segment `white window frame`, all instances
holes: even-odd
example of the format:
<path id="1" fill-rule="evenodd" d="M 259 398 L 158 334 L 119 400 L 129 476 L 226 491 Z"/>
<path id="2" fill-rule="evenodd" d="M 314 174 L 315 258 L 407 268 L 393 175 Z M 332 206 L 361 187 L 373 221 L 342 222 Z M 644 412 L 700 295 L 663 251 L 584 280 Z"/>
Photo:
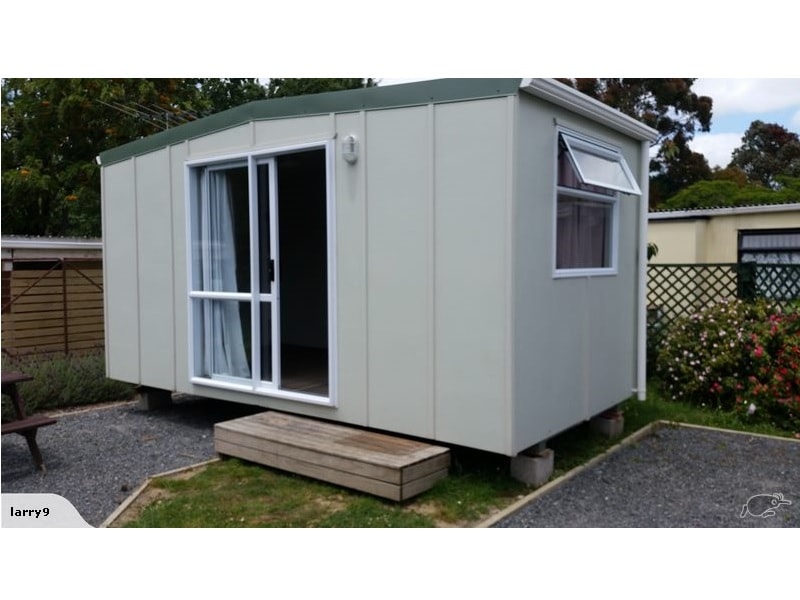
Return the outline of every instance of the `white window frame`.
<path id="1" fill-rule="evenodd" d="M 559 130 L 559 138 L 564 142 L 569 159 L 575 171 L 582 183 L 633 195 L 641 195 L 641 190 L 619 149 L 604 144 L 564 130 Z M 624 183 L 618 183 L 613 180 L 589 176 L 588 164 L 583 159 L 579 158 L 579 153 L 587 154 L 601 159 L 618 168 L 618 175 L 624 179 Z"/>
<path id="2" fill-rule="evenodd" d="M 553 176 L 554 186 L 553 203 L 552 272 L 554 278 L 566 278 L 618 275 L 619 220 L 620 204 L 620 187 L 603 180 L 586 179 L 580 169 L 573 152 L 574 148 L 618 163 L 633 185 L 626 187 L 627 193 L 642 194 L 624 159 L 619 148 L 569 129 L 557 126 L 554 147 L 554 165 Z M 557 268 L 558 238 L 558 211 L 559 199 L 562 195 L 605 204 L 611 209 L 611 216 L 607 234 L 610 238 L 608 242 L 610 256 L 608 266 L 588 268 Z M 559 185 L 559 162 L 558 157 L 561 140 L 565 142 L 566 150 L 571 165 L 578 179 L 584 184 L 607 189 L 615 193 L 608 195 Z"/>
<path id="3" fill-rule="evenodd" d="M 332 139 L 285 146 L 215 157 L 191 160 L 184 162 L 187 254 L 188 347 L 189 379 L 193 384 L 318 405 L 336 407 L 338 402 L 337 365 L 337 332 L 335 292 L 336 288 L 335 250 L 335 148 Z M 250 196 L 252 200 L 257 165 L 269 162 L 275 168 L 274 159 L 283 154 L 289 154 L 322 148 L 325 152 L 326 174 L 327 260 L 328 270 L 327 292 L 328 322 L 328 397 L 280 389 L 280 351 L 273 353 L 273 382 L 260 381 L 260 307 L 263 300 L 270 301 L 272 310 L 271 345 L 275 348 L 275 340 L 279 340 L 279 303 L 280 283 L 276 272 L 275 286 L 270 294 L 259 294 L 258 228 L 257 207 L 250 203 L 250 224 L 251 292 L 216 292 L 198 291 L 194 280 L 193 259 L 192 224 L 194 192 L 193 178 L 195 170 L 205 168 L 219 168 L 246 163 L 249 173 Z M 195 365 L 200 342 L 195 339 L 196 318 L 195 301 L 204 298 L 223 300 L 227 299 L 248 301 L 251 306 L 251 334 L 252 338 L 251 379 L 220 376 L 207 377 L 196 374 Z M 277 190 L 270 188 L 270 216 L 274 224 Z M 277 239 L 271 236 L 271 255 L 277 266 L 279 262 Z"/>

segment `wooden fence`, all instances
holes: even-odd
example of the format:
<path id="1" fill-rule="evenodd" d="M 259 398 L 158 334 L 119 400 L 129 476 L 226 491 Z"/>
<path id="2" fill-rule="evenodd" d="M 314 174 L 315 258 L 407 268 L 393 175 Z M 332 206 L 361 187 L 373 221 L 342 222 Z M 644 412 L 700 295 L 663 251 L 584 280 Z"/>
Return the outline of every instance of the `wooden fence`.
<path id="1" fill-rule="evenodd" d="M 101 259 L 83 258 L 19 259 L 4 261 L 2 275 L 2 352 L 14 355 L 32 353 L 75 353 L 82 352 L 104 346 L 103 280 Z"/>

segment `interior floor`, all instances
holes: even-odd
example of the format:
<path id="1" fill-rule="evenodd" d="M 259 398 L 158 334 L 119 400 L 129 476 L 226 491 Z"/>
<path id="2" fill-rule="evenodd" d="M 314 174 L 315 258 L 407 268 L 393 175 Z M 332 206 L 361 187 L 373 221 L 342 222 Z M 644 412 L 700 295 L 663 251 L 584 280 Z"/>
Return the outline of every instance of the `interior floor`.
<path id="1" fill-rule="evenodd" d="M 329 393 L 328 366 L 328 348 L 313 348 L 283 344 L 281 348 L 281 389 L 328 397 Z"/>

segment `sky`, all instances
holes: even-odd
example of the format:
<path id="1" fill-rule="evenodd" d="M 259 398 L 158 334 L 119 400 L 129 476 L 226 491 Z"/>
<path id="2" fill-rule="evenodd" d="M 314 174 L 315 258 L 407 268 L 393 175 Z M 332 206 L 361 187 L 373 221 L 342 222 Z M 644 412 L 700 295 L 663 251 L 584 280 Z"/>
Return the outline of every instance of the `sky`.
<path id="1" fill-rule="evenodd" d="M 711 129 L 710 133 L 697 133 L 690 145 L 694 151 L 704 154 L 711 167 L 718 166 L 725 167 L 729 163 L 733 149 L 741 145 L 741 139 L 750 124 L 755 120 L 781 125 L 791 132 L 800 133 L 800 79 L 723 79 L 697 79 L 692 89 L 699 95 L 711 96 L 713 103 L 713 108 Z"/>
<path id="2" fill-rule="evenodd" d="M 693 151 L 703 153 L 712 168 L 716 166 L 723 168 L 729 164 L 732 151 L 741 145 L 743 135 L 753 121 L 760 120 L 766 123 L 776 123 L 795 133 L 800 133 L 800 79 L 780 78 L 746 79 L 718 78 L 698 78 L 692 87 L 694 93 L 711 97 L 713 101 L 712 123 L 709 133 L 697 132 L 690 145 Z M 411 78 L 382 78 L 380 84 L 387 85 L 420 80 Z"/>

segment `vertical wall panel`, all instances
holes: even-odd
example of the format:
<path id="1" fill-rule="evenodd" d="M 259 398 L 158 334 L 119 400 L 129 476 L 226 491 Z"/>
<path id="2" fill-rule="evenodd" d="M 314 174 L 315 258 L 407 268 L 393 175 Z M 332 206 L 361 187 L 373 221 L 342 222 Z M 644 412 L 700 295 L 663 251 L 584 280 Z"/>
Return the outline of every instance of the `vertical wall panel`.
<path id="1" fill-rule="evenodd" d="M 510 359 L 507 352 L 508 282 L 506 278 L 506 242 L 510 191 L 507 179 L 509 105 L 505 99 L 439 105 L 435 110 L 435 284 L 436 288 L 435 327 L 436 438 L 496 452 L 506 446 L 508 435 L 506 361 Z"/>
<path id="2" fill-rule="evenodd" d="M 139 340 L 137 222 L 136 199 L 135 195 L 136 183 L 135 161 L 131 159 L 103 169 L 103 214 L 105 310 L 107 370 L 109 377 L 133 383 L 140 383 L 139 356 Z"/>
<path id="3" fill-rule="evenodd" d="M 173 297 L 173 310 L 175 389 L 181 391 L 188 392 L 189 365 L 188 330 L 188 245 L 187 238 L 188 226 L 186 222 L 187 210 L 185 185 L 185 164 L 187 147 L 186 143 L 170 147 L 171 190 L 170 197 L 172 208 L 172 246 L 171 253 L 173 265 L 172 293 Z"/>
<path id="4" fill-rule="evenodd" d="M 254 134 L 254 146 L 259 147 L 270 148 L 305 143 L 331 137 L 333 136 L 332 119 L 329 115 L 318 115 L 299 118 L 266 120 L 253 122 Z"/>
<path id="5" fill-rule="evenodd" d="M 137 180 L 138 265 L 140 320 L 140 355 L 142 379 L 150 386 L 171 390 L 175 389 L 175 375 L 173 282 L 174 276 L 172 241 L 172 217 L 169 150 L 165 149 L 136 158 Z"/>
<path id="6" fill-rule="evenodd" d="M 249 123 L 232 128 L 220 131 L 188 141 L 189 149 L 192 158 L 197 158 L 205 156 L 214 157 L 247 150 L 252 147 L 253 137 L 253 125 Z"/>
<path id="7" fill-rule="evenodd" d="M 583 133 L 620 146 L 634 173 L 638 173 L 638 144 L 597 124 L 541 101 L 523 95 L 520 100 L 514 231 L 514 376 L 513 451 L 518 452 L 586 419 L 629 397 L 634 383 L 636 303 L 636 260 L 638 197 L 620 196 L 618 275 L 553 279 L 556 126 L 553 117 Z"/>
<path id="8" fill-rule="evenodd" d="M 361 159 L 354 165 L 347 164 L 341 156 L 340 140 L 349 134 L 354 134 L 363 142 L 364 136 L 363 114 L 336 115 L 337 142 L 335 146 L 336 196 L 336 242 L 335 253 L 337 285 L 336 298 L 337 347 L 329 350 L 337 353 L 337 363 L 338 407 L 336 411 L 326 411 L 327 417 L 366 426 L 368 419 L 367 380 L 368 358 L 367 354 L 366 243 L 366 200 L 364 192 L 366 160 L 362 153 Z"/>
<path id="9" fill-rule="evenodd" d="M 432 315 L 430 296 L 432 285 L 432 261 L 430 176 L 432 161 L 427 106 L 389 111 L 377 111 L 367 114 L 367 140 L 364 157 L 368 165 L 367 188 L 368 323 L 370 426 L 393 429 L 424 437 L 433 437 L 432 356 L 431 339 Z"/>

